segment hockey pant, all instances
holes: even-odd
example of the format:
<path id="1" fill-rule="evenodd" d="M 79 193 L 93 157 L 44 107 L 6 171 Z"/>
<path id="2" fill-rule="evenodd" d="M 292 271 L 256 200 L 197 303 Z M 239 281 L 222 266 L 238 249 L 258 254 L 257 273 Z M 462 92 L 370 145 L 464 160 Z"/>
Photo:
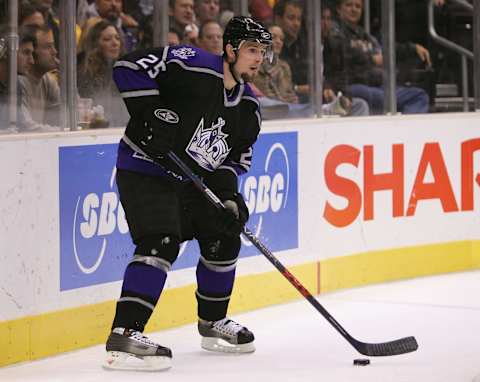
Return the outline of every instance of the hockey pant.
<path id="1" fill-rule="evenodd" d="M 227 236 L 218 232 L 221 230 L 215 225 L 217 220 L 216 211 L 200 193 L 191 186 L 186 186 L 170 180 L 122 170 L 117 170 L 117 183 L 120 197 L 133 241 L 136 246 L 133 258 L 126 268 L 120 298 L 117 303 L 115 318 L 112 327 L 123 327 L 142 331 L 155 308 L 165 284 L 168 272 L 177 258 L 181 241 L 197 238 L 200 248 L 200 258 L 196 268 L 197 286 L 196 296 L 198 303 L 198 314 L 200 318 L 211 321 L 225 318 L 234 282 L 236 262 L 240 248 L 240 238 Z"/>

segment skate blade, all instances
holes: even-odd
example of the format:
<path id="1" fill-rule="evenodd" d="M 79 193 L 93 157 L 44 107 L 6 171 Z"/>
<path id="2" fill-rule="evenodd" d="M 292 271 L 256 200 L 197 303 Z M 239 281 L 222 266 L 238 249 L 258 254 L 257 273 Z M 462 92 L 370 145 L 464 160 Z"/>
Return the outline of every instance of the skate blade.
<path id="1" fill-rule="evenodd" d="M 146 371 L 157 371 L 166 370 L 171 367 L 171 358 L 162 356 L 149 356 L 139 357 L 133 354 L 115 351 L 108 351 L 105 362 L 102 366 L 106 369 L 111 370 L 123 370 Z"/>
<path id="2" fill-rule="evenodd" d="M 227 353 L 250 353 L 255 351 L 255 347 L 253 342 L 248 343 L 244 344 L 231 344 L 224 340 L 219 338 L 211 337 L 202 337 L 201 343 L 201 347 L 206 350 L 211 351 Z"/>

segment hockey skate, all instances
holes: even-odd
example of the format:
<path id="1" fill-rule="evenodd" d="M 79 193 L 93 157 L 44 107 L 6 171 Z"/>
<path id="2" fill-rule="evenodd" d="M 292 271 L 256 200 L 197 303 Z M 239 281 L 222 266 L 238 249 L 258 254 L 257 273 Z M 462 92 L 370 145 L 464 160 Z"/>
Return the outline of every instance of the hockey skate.
<path id="1" fill-rule="evenodd" d="M 124 370 L 155 371 L 167 369 L 171 367 L 172 353 L 170 349 L 159 345 L 149 339 L 140 332 L 123 328 L 115 328 L 110 334 L 106 344 L 107 355 L 106 360 L 103 366 L 107 369 Z"/>
<path id="2" fill-rule="evenodd" d="M 253 333 L 243 326 L 228 318 L 216 321 L 207 321 L 200 319 L 198 322 L 198 330 L 202 338 L 201 343 L 201 347 L 206 350 L 219 352 L 234 353 L 247 353 L 255 351 L 254 341 L 254 337 Z"/>

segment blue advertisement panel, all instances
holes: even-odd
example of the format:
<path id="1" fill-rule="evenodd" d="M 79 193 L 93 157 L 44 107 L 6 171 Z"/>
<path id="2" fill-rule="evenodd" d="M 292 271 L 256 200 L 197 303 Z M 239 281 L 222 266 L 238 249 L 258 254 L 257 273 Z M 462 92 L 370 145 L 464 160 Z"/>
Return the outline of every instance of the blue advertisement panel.
<path id="1" fill-rule="evenodd" d="M 121 280 L 125 268 L 133 253 L 134 247 L 131 241 L 123 209 L 119 201 L 115 180 L 116 144 L 59 147 L 60 259 L 60 290 L 67 290 Z M 297 141 L 297 132 L 284 133 L 262 134 L 255 145 L 252 167 L 249 173 L 239 179 L 240 190 L 243 194 L 251 214 L 248 226 L 272 252 L 298 248 Z M 173 270 L 196 266 L 198 259 L 198 245 L 193 241 L 182 244 L 179 257 L 173 266 Z M 259 255 L 258 251 L 246 240 L 242 238 L 241 257 Z"/>

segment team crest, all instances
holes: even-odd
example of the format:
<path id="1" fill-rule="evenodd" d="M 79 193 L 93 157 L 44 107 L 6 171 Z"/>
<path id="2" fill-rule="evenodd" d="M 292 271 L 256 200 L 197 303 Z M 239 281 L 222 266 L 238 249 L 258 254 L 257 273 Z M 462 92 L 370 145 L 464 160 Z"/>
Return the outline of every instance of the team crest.
<path id="1" fill-rule="evenodd" d="M 213 121 L 210 128 L 204 126 L 204 118 L 201 119 L 194 134 L 185 151 L 203 168 L 209 171 L 214 171 L 226 158 L 231 150 L 226 140 L 228 135 L 222 132 L 222 127 L 225 126 L 225 120 L 219 116 L 216 123 Z"/>
<path id="2" fill-rule="evenodd" d="M 172 49 L 171 51 L 172 55 L 181 59 L 183 59 L 185 60 L 195 56 L 196 55 L 196 51 L 190 47 L 180 47 L 182 48 Z"/>

